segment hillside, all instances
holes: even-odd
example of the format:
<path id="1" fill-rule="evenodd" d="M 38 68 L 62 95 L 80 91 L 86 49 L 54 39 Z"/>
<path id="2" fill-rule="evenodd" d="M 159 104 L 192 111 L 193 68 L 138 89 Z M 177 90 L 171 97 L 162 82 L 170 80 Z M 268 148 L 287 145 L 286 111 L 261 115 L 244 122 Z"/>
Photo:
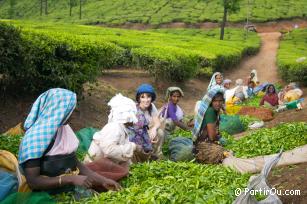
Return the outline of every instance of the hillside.
<path id="1" fill-rule="evenodd" d="M 72 16 L 69 15 L 69 0 L 49 0 L 47 8 L 47 16 L 44 8 L 42 16 L 40 14 L 40 1 L 26 0 L 0 0 L 0 18 L 6 18 L 40 20 L 46 20 L 66 22 L 97 23 L 113 24 L 134 23 L 158 24 L 174 22 L 178 22 L 195 23 L 209 21 L 216 22 L 222 20 L 223 9 L 221 4 L 221 0 L 153 0 L 93 0 L 89 1 L 83 0 L 82 9 L 82 20 L 79 20 L 79 0 L 72 0 L 74 6 L 72 9 Z M 256 22 L 261 22 L 279 19 L 287 19 L 297 17 L 307 17 L 307 5 L 305 0 L 240 0 L 240 11 L 235 14 L 230 14 L 229 19 L 232 22 L 246 21 L 247 13 L 249 13 L 249 20 Z"/>

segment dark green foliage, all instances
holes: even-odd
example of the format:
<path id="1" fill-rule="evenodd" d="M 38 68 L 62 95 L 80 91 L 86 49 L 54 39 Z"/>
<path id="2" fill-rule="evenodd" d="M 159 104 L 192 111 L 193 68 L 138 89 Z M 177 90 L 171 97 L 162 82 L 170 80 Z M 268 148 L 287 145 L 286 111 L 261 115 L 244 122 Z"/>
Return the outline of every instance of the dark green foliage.
<path id="1" fill-rule="evenodd" d="M 286 34 L 283 38 L 282 38 L 278 52 L 278 56 L 277 58 L 279 71 L 283 79 L 289 82 L 301 82 L 307 86 L 307 36 L 307 29 L 298 29 Z"/>
<path id="2" fill-rule="evenodd" d="M 0 135 L 0 150 L 5 150 L 10 152 L 16 156 L 18 158 L 19 145 L 21 141 L 23 136 L 20 135 L 16 136 L 4 135 Z"/>
<path id="3" fill-rule="evenodd" d="M 165 204 L 174 203 L 231 203 L 235 198 L 234 190 L 237 188 L 241 188 L 245 187 L 250 176 L 250 174 L 241 174 L 223 166 L 213 165 L 205 165 L 193 163 L 184 163 L 180 162 L 176 163 L 169 161 L 158 161 L 160 162 L 155 162 L 132 165 L 130 176 L 121 182 L 124 189 L 118 192 L 106 192 L 94 197 L 78 201 L 77 203 L 151 203 L 161 203 Z M 62 202 L 69 202 L 69 198 L 64 196 Z"/>
<path id="4" fill-rule="evenodd" d="M 1 23 L 0 28 L 3 32 L 0 32 L 0 44 L 4 44 L 0 48 L 1 58 L 0 69 L 2 86 L 5 90 L 8 86 L 16 88 L 16 83 L 19 89 L 29 92 L 40 92 L 53 87 L 58 87 L 67 88 L 74 91 L 80 91 L 83 83 L 93 80 L 100 73 L 103 68 L 112 67 L 118 63 L 119 59 L 123 54 L 123 50 L 112 43 L 104 42 L 87 41 L 81 36 L 77 37 L 73 35 L 68 35 L 50 34 L 47 32 L 23 31 L 22 33 L 14 27 Z"/>
<path id="5" fill-rule="evenodd" d="M 268 155 L 278 153 L 282 149 L 285 151 L 294 149 L 295 148 L 307 144 L 307 124 L 303 122 L 298 123 L 294 123 L 282 124 L 276 127 L 272 128 L 267 128 L 261 129 L 251 133 L 248 135 L 237 141 L 235 141 L 230 144 L 226 146 L 226 148 L 233 151 L 236 157 L 253 157 L 263 155 Z"/>
<path id="6" fill-rule="evenodd" d="M 18 83 L 16 79 L 22 78 L 26 78 L 25 74 L 24 61 L 24 52 L 23 41 L 20 35 L 20 30 L 10 25 L 0 22 L 0 92 L 6 91 L 7 88 L 14 86 Z"/>

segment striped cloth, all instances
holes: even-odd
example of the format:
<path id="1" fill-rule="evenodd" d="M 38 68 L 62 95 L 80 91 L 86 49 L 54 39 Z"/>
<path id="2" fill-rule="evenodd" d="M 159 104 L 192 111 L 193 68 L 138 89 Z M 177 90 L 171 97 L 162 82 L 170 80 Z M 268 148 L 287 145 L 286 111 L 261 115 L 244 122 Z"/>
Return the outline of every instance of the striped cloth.
<path id="1" fill-rule="evenodd" d="M 219 88 L 224 89 L 224 87 L 223 83 L 219 85 L 219 84 L 216 83 L 216 79 L 214 78 L 218 75 L 221 75 L 222 76 L 222 80 L 223 80 L 223 76 L 222 73 L 218 72 L 215 72 L 211 78 L 210 82 L 208 86 L 207 91 L 211 90 L 209 89 Z"/>
<path id="2" fill-rule="evenodd" d="M 193 137 L 193 141 L 197 141 L 196 140 L 200 132 L 201 127 L 205 114 L 211 103 L 213 98 L 216 94 L 220 92 L 220 93 L 224 94 L 224 89 L 223 89 L 216 87 L 217 88 L 210 89 L 205 95 L 202 99 L 201 101 L 196 115 L 195 114 L 194 122 Z"/>
<path id="3" fill-rule="evenodd" d="M 19 148 L 19 163 L 21 164 L 25 162 L 30 159 L 41 158 L 54 137 L 59 127 L 66 122 L 70 115 L 73 111 L 76 105 L 76 94 L 68 90 L 63 89 L 59 88 L 54 88 L 56 89 L 51 89 L 45 92 L 38 97 L 34 103 L 30 112 L 24 124 L 24 127 L 26 131 Z"/>

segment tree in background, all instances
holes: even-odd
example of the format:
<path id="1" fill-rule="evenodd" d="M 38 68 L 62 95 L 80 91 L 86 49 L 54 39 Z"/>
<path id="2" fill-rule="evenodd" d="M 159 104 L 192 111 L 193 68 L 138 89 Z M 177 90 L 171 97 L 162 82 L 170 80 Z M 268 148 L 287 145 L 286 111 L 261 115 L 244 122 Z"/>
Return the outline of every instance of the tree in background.
<path id="1" fill-rule="evenodd" d="M 16 0 L 10 0 L 10 5 L 9 14 L 9 18 L 12 19 L 14 18 L 15 10 Z"/>
<path id="2" fill-rule="evenodd" d="M 40 16 L 42 16 L 43 12 L 43 0 L 40 0 Z"/>
<path id="3" fill-rule="evenodd" d="M 82 19 L 82 0 L 80 0 L 80 8 L 79 15 L 79 19 Z"/>
<path id="4" fill-rule="evenodd" d="M 45 15 L 48 15 L 48 0 L 45 0 Z"/>
<path id="5" fill-rule="evenodd" d="M 45 5 L 45 15 L 48 15 L 48 0 L 40 0 L 40 14 L 42 17 L 43 14 L 43 10 Z"/>
<path id="6" fill-rule="evenodd" d="M 227 20 L 227 15 L 231 13 L 235 13 L 239 11 L 240 9 L 239 4 L 239 0 L 221 0 L 223 1 L 222 3 L 224 10 L 223 15 L 223 19 L 221 24 L 220 39 L 221 40 L 225 39 L 224 38 L 224 30 Z"/>
<path id="7" fill-rule="evenodd" d="M 72 8 L 76 6 L 77 6 L 77 0 L 70 0 L 69 3 L 70 10 L 69 13 L 71 17 L 72 15 Z"/>

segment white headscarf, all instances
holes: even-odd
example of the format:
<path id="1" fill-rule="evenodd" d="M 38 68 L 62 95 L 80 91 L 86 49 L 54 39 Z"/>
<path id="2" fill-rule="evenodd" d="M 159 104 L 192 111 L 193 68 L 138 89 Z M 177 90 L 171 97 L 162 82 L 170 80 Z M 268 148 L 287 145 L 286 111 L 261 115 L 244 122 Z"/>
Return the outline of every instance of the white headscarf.
<path id="1" fill-rule="evenodd" d="M 215 72 L 211 78 L 210 82 L 208 86 L 207 91 L 208 91 L 213 88 L 219 88 L 224 89 L 223 82 L 221 83 L 223 84 L 217 84 L 216 81 L 215 77 L 218 75 L 221 75 L 222 77 L 222 82 L 223 80 L 223 75 L 219 72 Z"/>
<path id="2" fill-rule="evenodd" d="M 236 82 L 236 86 L 242 86 L 243 84 L 243 80 L 241 79 L 237 79 Z"/>
<path id="3" fill-rule="evenodd" d="M 257 73 L 258 72 L 254 69 L 250 72 L 254 74 L 254 77 L 250 80 L 253 81 L 256 85 L 258 81 Z"/>
<path id="4" fill-rule="evenodd" d="M 112 98 L 109 102 L 108 104 L 111 108 L 110 114 L 109 114 L 108 118 L 108 122 L 111 122 L 122 123 L 122 124 L 130 122 L 136 123 L 138 121 L 136 116 L 137 110 L 135 102 L 132 99 L 125 97 L 121 94 L 118 94 Z"/>

